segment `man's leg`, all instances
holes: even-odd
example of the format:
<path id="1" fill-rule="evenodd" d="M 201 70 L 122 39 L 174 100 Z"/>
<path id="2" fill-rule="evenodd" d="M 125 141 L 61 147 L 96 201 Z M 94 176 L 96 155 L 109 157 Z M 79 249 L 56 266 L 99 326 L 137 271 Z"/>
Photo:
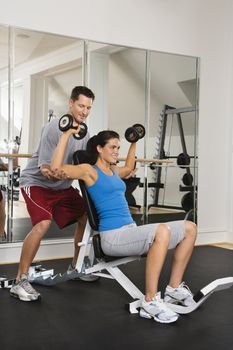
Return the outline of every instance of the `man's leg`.
<path id="1" fill-rule="evenodd" d="M 39 248 L 42 239 L 48 230 L 51 223 L 51 221 L 49 220 L 44 220 L 33 226 L 33 227 L 24 240 L 23 246 L 22 248 L 19 266 L 17 275 L 16 280 L 16 282 L 18 282 L 22 274 L 27 274 L 30 266 Z"/>
<path id="2" fill-rule="evenodd" d="M 50 220 L 43 220 L 38 223 L 34 226 L 31 231 L 26 237 L 23 244 L 20 260 L 16 281 L 12 286 L 10 290 L 10 294 L 15 297 L 23 301 L 34 301 L 39 299 L 40 295 L 31 285 L 28 279 L 28 271 L 31 264 L 39 248 L 42 237 L 43 238 L 49 227 L 51 222 Z"/>
<path id="3" fill-rule="evenodd" d="M 83 236 L 87 220 L 87 218 L 86 213 L 78 219 L 78 222 L 75 229 L 74 238 L 74 255 L 72 261 L 72 267 L 75 268 L 78 257 L 79 252 L 80 248 L 78 245 L 78 243 L 82 241 Z"/>

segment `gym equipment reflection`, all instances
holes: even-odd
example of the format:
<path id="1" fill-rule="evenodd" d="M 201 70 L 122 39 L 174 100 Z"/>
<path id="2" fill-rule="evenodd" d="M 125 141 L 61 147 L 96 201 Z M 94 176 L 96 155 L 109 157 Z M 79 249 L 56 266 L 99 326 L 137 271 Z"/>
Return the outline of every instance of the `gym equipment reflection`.
<path id="1" fill-rule="evenodd" d="M 161 182 L 162 167 L 150 167 L 154 172 L 153 176 L 155 183 L 153 198 L 153 203 L 148 207 L 159 207 L 166 208 L 183 209 L 186 213 L 185 217 L 191 219 L 196 222 L 196 209 L 197 185 L 193 186 L 194 177 L 191 172 L 191 168 L 194 165 L 190 165 L 190 158 L 192 158 L 195 162 L 198 157 L 194 155 L 190 157 L 188 153 L 185 138 L 182 120 L 181 115 L 193 112 L 195 112 L 195 107 L 182 108 L 178 109 L 165 105 L 164 109 L 160 115 L 160 124 L 155 156 L 160 159 L 166 159 L 166 153 L 164 148 L 165 144 L 166 131 L 167 127 L 167 119 L 176 116 L 177 120 L 179 134 L 182 151 L 178 156 L 170 155 L 170 148 L 167 152 L 169 159 L 176 158 L 177 164 L 181 169 L 185 169 L 185 173 L 182 178 L 183 184 L 179 186 L 179 192 L 188 192 L 182 197 L 180 206 L 165 205 L 159 203 L 159 195 L 160 189 L 165 187 L 165 183 Z M 189 118 L 186 115 L 185 118 Z"/>
<path id="2" fill-rule="evenodd" d="M 32 154 L 38 143 L 42 126 L 52 119 L 64 115 L 69 93 L 75 85 L 87 85 L 95 92 L 96 100 L 87 124 L 91 136 L 101 130 L 109 128 L 123 135 L 128 126 L 138 124 L 145 125 L 146 135 L 144 140 L 139 140 L 138 157 L 135 176 L 127 180 L 127 190 L 126 195 L 135 220 L 140 223 L 172 220 L 185 217 L 188 212 L 186 208 L 191 205 L 196 221 L 197 166 L 197 154 L 195 146 L 197 135 L 198 60 L 194 57 L 188 57 L 100 43 L 10 27 L 0 26 L 1 44 L 4 38 L 5 61 L 0 63 L 0 94 L 1 100 L 0 109 L 0 142 L 5 139 L 10 143 L 22 134 L 19 154 Z M 188 108 L 195 110 L 190 117 L 185 117 L 184 136 L 188 144 L 187 149 L 192 156 L 188 167 L 180 168 L 171 156 L 185 152 L 178 145 L 177 130 L 171 136 L 171 155 L 168 149 L 169 136 L 165 136 L 164 149 L 165 155 L 156 156 L 155 145 L 160 129 L 159 112 L 164 109 L 164 105 L 173 106 L 177 109 Z M 6 209 L 8 221 L 7 233 L 9 242 L 23 240 L 31 226 L 30 220 L 18 188 L 14 186 L 15 192 L 11 192 L 10 186 L 13 182 L 4 176 L 4 180 L 9 188 L 5 193 L 18 193 L 19 200 L 6 199 Z M 73 226 L 61 231 L 56 226 L 52 226 L 46 238 L 69 238 L 73 236 Z M 184 194 L 179 188 L 180 179 L 183 179 L 183 187 L 195 189 Z M 25 167 L 27 158 L 19 158 L 19 169 Z M 125 154 L 125 140 L 121 141 L 121 156 Z M 154 158 L 159 158 L 165 162 L 154 164 Z M 161 179 L 156 179 L 156 172 L 161 172 Z M 181 205 L 181 192 L 185 196 Z M 5 176 L 17 176 L 6 172 Z M 8 60 L 10 54 L 14 59 Z M 172 158 L 172 163 L 166 162 Z M 167 122 L 167 129 L 171 123 Z M 83 59 L 84 53 L 87 59 Z"/>

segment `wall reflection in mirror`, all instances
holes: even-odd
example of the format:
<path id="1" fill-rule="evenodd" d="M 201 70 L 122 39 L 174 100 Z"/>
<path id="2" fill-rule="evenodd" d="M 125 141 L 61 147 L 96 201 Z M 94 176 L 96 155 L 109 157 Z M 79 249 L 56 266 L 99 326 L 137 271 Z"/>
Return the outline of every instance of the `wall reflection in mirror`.
<path id="1" fill-rule="evenodd" d="M 103 129 L 113 129 L 121 135 L 121 157 L 125 157 L 129 145 L 124 136 L 125 130 L 136 123 L 144 124 L 146 131 L 146 137 L 138 141 L 137 150 L 138 160 L 135 175 L 126 181 L 127 187 L 126 197 L 135 220 L 139 224 L 147 222 L 159 222 L 189 217 L 196 221 L 197 163 L 197 130 L 198 60 L 195 58 L 100 43 L 5 26 L 0 26 L 0 144 L 1 162 L 0 181 L 6 215 L 5 230 L 8 235 L 1 237 L 1 242 L 22 241 L 32 227 L 31 222 L 18 186 L 20 171 L 26 166 L 28 159 L 38 146 L 42 127 L 53 119 L 61 117 L 67 110 L 69 96 L 73 87 L 82 84 L 88 85 L 94 92 L 96 97 L 91 114 L 87 122 L 89 131 L 92 135 Z M 74 226 L 61 230 L 53 223 L 45 239 L 69 238 L 73 236 Z M 152 160 L 156 158 L 172 161 L 159 165 Z M 15 158 L 4 157 L 5 153 L 18 154 Z M 176 164 L 181 161 L 181 167 Z"/>

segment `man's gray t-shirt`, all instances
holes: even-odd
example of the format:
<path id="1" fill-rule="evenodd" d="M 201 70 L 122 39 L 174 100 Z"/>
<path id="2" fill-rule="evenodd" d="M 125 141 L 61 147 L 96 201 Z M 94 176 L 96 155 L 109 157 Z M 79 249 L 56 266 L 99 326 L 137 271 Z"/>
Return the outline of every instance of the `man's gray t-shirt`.
<path id="1" fill-rule="evenodd" d="M 40 186 L 40 187 L 53 189 L 56 190 L 65 189 L 70 187 L 72 183 L 72 180 L 52 181 L 43 176 L 40 170 L 40 166 L 43 164 L 50 164 L 53 153 L 59 141 L 60 137 L 62 133 L 59 129 L 58 123 L 60 118 L 57 118 L 52 120 L 47 124 L 44 127 L 41 134 L 41 138 L 39 146 L 36 152 L 32 156 L 29 161 L 26 167 L 21 173 L 19 181 L 20 187 Z M 67 147 L 64 158 L 64 163 L 69 164 L 73 164 L 73 155 L 76 150 L 85 150 L 89 137 L 90 137 L 88 132 L 84 139 L 78 140 L 71 136 L 69 139 Z"/>

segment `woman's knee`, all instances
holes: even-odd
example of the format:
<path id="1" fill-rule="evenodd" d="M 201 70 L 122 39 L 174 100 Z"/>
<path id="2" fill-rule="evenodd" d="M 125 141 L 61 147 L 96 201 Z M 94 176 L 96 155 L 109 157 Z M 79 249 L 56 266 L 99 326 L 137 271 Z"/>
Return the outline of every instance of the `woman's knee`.
<path id="1" fill-rule="evenodd" d="M 170 240 L 171 236 L 171 232 L 169 227 L 168 226 L 168 225 L 161 223 L 163 224 L 159 224 L 156 230 L 156 235 L 155 233 L 154 241 L 158 243 L 164 243 L 168 244 Z"/>
<path id="2" fill-rule="evenodd" d="M 195 241 L 196 240 L 197 232 L 197 226 L 194 222 L 187 220 L 185 222 L 185 237 L 189 237 Z"/>

